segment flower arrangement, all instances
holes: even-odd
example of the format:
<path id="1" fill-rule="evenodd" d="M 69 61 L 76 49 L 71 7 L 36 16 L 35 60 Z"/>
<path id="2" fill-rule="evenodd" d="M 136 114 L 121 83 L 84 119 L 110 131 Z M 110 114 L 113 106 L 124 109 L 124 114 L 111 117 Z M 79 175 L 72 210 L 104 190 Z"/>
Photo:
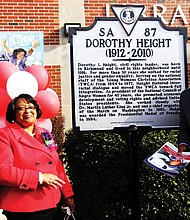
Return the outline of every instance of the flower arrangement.
<path id="1" fill-rule="evenodd" d="M 46 131 L 42 131 L 41 134 L 41 136 L 46 146 L 46 147 L 52 151 L 53 150 L 57 150 L 57 145 L 54 141 L 52 134 Z"/>

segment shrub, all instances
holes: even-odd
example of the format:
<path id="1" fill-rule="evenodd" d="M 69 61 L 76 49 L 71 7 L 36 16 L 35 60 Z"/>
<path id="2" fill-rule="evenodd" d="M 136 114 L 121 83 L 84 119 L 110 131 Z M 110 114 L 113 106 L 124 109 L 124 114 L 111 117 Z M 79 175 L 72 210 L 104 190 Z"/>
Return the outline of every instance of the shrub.
<path id="1" fill-rule="evenodd" d="M 142 150 L 140 152 L 140 177 L 141 203 L 141 219 L 162 220 L 171 219 L 180 220 L 188 220 L 190 212 L 190 199 L 188 183 L 187 178 L 187 169 L 183 170 L 181 174 L 176 178 L 172 178 L 165 175 L 150 167 L 143 163 L 143 159 L 155 152 L 159 148 L 166 142 L 169 141 L 177 146 L 178 131 L 174 130 L 163 130 L 159 131 L 154 131 L 150 132 L 143 137 L 141 145 Z"/>
<path id="2" fill-rule="evenodd" d="M 65 133 L 64 134 L 65 126 L 65 118 L 62 116 L 56 116 L 52 118 L 51 117 L 52 127 L 52 133 L 56 143 L 58 146 L 58 153 L 59 153 L 61 158 L 63 158 L 64 154 L 64 150 L 63 148 Z"/>
<path id="3" fill-rule="evenodd" d="M 64 145 L 67 158 L 69 174 L 73 183 L 73 187 L 75 192 L 76 209 L 77 213 L 77 219 L 85 220 L 118 219 L 129 219 L 128 210 L 130 206 L 127 192 L 129 183 L 128 172 L 128 156 L 126 144 L 119 135 L 111 132 L 96 132 L 92 133 L 88 132 L 84 133 L 83 132 L 79 133 L 71 131 L 66 134 L 66 140 Z"/>
<path id="4" fill-rule="evenodd" d="M 53 132 L 59 147 L 59 152 L 65 158 L 64 163 L 66 166 L 67 173 L 72 183 L 75 194 L 76 210 L 75 217 L 79 220 L 118 220 L 131 219 L 131 195 L 130 170 L 129 162 L 130 158 L 128 145 L 125 137 L 113 132 L 79 132 L 71 130 L 64 134 L 64 118 L 61 119 L 57 117 L 53 121 Z M 185 168 L 177 178 L 172 178 L 160 173 L 143 162 L 145 158 L 152 154 L 166 142 L 169 141 L 175 145 L 177 145 L 178 130 L 155 130 L 153 131 L 141 131 L 139 136 L 140 140 L 138 153 L 139 163 L 140 195 L 140 214 L 142 220 L 183 220 L 188 220 L 190 213 L 190 199 L 188 181 L 188 172 Z"/>

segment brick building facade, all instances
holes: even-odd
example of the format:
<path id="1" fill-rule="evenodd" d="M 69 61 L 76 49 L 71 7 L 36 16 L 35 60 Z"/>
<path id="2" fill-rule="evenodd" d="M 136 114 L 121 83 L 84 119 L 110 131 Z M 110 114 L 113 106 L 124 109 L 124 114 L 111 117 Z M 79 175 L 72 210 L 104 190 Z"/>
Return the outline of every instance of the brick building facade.
<path id="1" fill-rule="evenodd" d="M 99 17 L 114 16 L 110 10 L 110 6 L 113 4 L 142 4 L 146 6 L 146 11 L 143 15 L 150 17 L 157 16 L 161 16 L 166 25 L 173 27 L 187 27 L 189 38 L 190 36 L 190 8 L 188 0 L 156 0 L 158 1 L 150 0 L 18 0 L 0 0 L 0 31 L 41 31 L 44 33 L 45 67 L 51 76 L 50 87 L 55 90 L 59 97 L 61 106 L 58 115 L 64 115 L 66 119 L 66 130 L 72 126 L 71 107 L 70 64 L 70 57 L 69 53 L 70 51 L 68 39 L 63 33 L 63 29 L 64 23 L 81 23 L 81 26 L 90 26 L 93 22 L 95 17 Z M 189 51 L 187 56 L 188 65 L 190 62 Z M 187 43 L 187 52 L 189 49 L 189 40 Z"/>

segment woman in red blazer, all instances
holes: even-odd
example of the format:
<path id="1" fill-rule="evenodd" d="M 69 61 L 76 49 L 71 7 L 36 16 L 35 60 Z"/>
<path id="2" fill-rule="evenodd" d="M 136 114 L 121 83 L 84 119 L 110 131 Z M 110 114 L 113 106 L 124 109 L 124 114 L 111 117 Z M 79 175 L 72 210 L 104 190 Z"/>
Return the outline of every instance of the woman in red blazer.
<path id="1" fill-rule="evenodd" d="M 56 212 L 56 207 L 62 196 L 65 200 L 65 204 L 69 206 L 72 212 L 74 210 L 74 204 L 72 188 L 67 178 L 63 167 L 56 150 L 56 146 L 50 133 L 45 129 L 38 127 L 36 123 L 36 119 L 40 118 L 42 112 L 37 102 L 29 94 L 21 94 L 10 102 L 7 109 L 6 118 L 10 125 L 0 129 L 0 206 L 9 220 L 52 220 Z"/>

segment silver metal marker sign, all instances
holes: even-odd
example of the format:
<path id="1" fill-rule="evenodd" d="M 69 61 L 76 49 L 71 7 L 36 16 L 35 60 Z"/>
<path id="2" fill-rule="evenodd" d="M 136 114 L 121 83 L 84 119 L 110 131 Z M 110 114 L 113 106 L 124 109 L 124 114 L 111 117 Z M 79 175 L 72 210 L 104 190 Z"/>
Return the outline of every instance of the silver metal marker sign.
<path id="1" fill-rule="evenodd" d="M 111 8 L 116 17 L 104 18 L 96 18 L 94 23 L 91 27 L 83 28 L 74 28 L 70 29 L 71 58 L 72 78 L 73 104 L 73 125 L 82 131 L 89 130 L 110 130 L 116 127 L 127 127 L 133 124 L 137 126 L 150 126 L 154 128 L 161 128 L 178 127 L 179 119 L 179 100 L 181 91 L 186 88 L 187 81 L 186 46 L 187 32 L 186 28 L 170 28 L 165 26 L 159 18 L 146 18 L 140 17 L 145 7 L 141 5 L 116 5 Z"/>

